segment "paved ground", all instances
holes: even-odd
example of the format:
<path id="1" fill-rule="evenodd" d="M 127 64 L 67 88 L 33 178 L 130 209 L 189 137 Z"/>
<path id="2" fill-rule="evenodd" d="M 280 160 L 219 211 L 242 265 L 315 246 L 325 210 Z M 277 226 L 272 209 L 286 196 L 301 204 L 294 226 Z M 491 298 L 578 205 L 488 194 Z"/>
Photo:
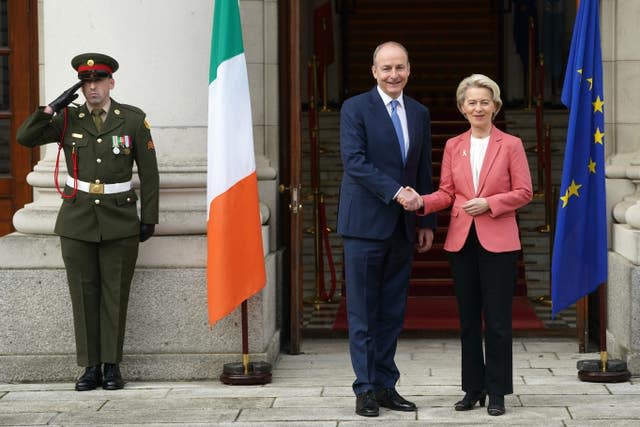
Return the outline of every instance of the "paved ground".
<path id="1" fill-rule="evenodd" d="M 482 407 L 466 412 L 454 412 L 452 404 L 461 397 L 459 344 L 457 339 L 405 339 L 400 342 L 397 359 L 402 375 L 398 388 L 399 392 L 417 404 L 419 409 L 416 413 L 395 412 L 382 408 L 380 418 L 368 419 L 354 415 L 354 400 L 350 385 L 353 380 L 346 340 L 306 340 L 303 346 L 304 354 L 295 356 L 282 354 L 274 367 L 272 383 L 264 386 L 227 386 L 217 382 L 130 383 L 121 391 L 74 392 L 72 383 L 40 384 L 0 384 L 0 425 L 148 425 L 311 426 L 317 427 L 354 426 L 498 425 L 521 426 L 640 426 L 640 378 L 633 378 L 630 382 L 614 384 L 587 383 L 577 380 L 576 360 L 598 358 L 597 354 L 578 354 L 576 342 L 570 339 L 518 338 L 514 343 L 514 381 L 515 393 L 506 399 L 507 413 L 500 417 L 490 417 Z"/>

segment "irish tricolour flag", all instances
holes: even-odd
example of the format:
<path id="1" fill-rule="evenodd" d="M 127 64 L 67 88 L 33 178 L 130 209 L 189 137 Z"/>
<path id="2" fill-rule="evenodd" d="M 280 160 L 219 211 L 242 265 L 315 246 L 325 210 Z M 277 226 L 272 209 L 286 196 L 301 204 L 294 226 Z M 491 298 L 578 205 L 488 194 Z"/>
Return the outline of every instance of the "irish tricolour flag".
<path id="1" fill-rule="evenodd" d="M 265 275 L 257 181 L 252 133 L 252 122 L 246 62 L 244 53 L 238 0 L 216 0 L 213 21 L 209 81 L 208 145 L 207 197 L 208 207 L 207 227 L 208 241 L 207 272 L 209 321 L 213 324 L 227 315 L 245 300 L 265 286 Z"/>

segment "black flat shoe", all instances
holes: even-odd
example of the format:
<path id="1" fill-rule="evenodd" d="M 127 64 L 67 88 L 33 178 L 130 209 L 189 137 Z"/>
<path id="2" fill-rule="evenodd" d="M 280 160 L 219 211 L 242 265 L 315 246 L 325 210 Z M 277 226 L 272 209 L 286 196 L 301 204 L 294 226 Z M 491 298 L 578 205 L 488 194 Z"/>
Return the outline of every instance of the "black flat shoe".
<path id="1" fill-rule="evenodd" d="M 102 373 L 100 365 L 93 366 L 87 367 L 81 377 L 77 381 L 75 385 L 76 391 L 87 391 L 95 389 L 102 384 Z"/>
<path id="2" fill-rule="evenodd" d="M 467 392 L 463 398 L 463 399 L 455 403 L 454 407 L 456 411 L 467 411 L 473 409 L 477 401 L 480 407 L 484 407 L 486 400 L 486 392 L 481 391 L 479 392 Z"/>
<path id="3" fill-rule="evenodd" d="M 500 395 L 489 395 L 489 403 L 487 407 L 487 411 L 489 415 L 494 416 L 499 416 L 505 414 L 506 410 L 504 404 L 504 396 Z"/>
<path id="4" fill-rule="evenodd" d="M 116 390 L 124 388 L 124 382 L 121 375 L 118 364 L 104 363 L 104 376 L 102 385 L 104 390 Z"/>
<path id="5" fill-rule="evenodd" d="M 416 405 L 412 402 L 408 401 L 398 394 L 396 390 L 392 388 L 384 389 L 376 391 L 376 399 L 379 405 L 380 406 L 388 408 L 392 410 L 408 412 L 416 411 L 417 409 Z"/>
<path id="6" fill-rule="evenodd" d="M 356 414 L 362 416 L 371 417 L 375 417 L 379 416 L 379 405 L 375 397 L 373 390 L 369 390 L 356 396 Z"/>

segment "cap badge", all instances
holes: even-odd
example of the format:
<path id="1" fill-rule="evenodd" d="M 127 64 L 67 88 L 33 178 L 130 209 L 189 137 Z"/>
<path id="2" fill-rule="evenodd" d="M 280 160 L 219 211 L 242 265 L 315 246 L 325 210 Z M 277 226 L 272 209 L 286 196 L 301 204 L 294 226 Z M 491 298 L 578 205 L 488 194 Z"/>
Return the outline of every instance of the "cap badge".
<path id="1" fill-rule="evenodd" d="M 94 61 L 93 59 L 89 59 L 87 62 L 88 67 L 89 66 L 93 66 L 94 65 Z"/>

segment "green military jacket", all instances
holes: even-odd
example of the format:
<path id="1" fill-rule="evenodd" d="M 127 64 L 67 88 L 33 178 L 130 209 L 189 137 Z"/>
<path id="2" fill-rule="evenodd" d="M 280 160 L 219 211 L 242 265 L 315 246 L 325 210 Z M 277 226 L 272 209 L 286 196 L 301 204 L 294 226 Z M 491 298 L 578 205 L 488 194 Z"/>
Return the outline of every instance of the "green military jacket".
<path id="1" fill-rule="evenodd" d="M 137 166 L 140 183 L 140 196 L 141 214 L 139 219 L 136 205 L 138 198 L 135 190 L 112 194 L 97 194 L 80 191 L 72 198 L 63 198 L 54 230 L 57 235 L 84 241 L 96 242 L 133 236 L 140 233 L 139 223 L 157 224 L 159 207 L 159 177 L 155 149 L 148 124 L 143 111 L 133 106 L 117 103 L 112 98 L 110 109 L 100 132 L 96 127 L 86 105 L 68 107 L 67 125 L 63 140 L 63 147 L 69 176 L 74 177 L 72 152 L 77 151 L 78 180 L 92 183 L 121 183 L 131 180 L 134 160 Z M 59 141 L 64 125 L 64 115 L 62 111 L 53 116 L 44 112 L 41 106 L 18 128 L 17 139 L 20 144 L 31 147 Z M 67 185 L 63 192 L 68 195 L 73 193 L 73 189 Z"/>

